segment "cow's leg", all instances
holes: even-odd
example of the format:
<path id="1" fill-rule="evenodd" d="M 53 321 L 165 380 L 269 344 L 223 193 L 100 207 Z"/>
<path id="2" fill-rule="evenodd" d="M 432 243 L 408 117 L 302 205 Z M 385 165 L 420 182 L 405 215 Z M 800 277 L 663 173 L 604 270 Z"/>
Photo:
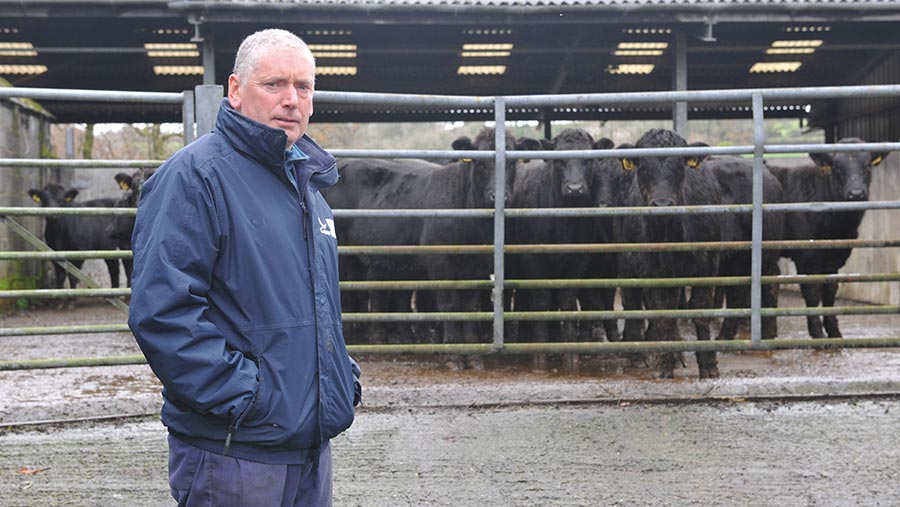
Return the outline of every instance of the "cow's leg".
<path id="1" fill-rule="evenodd" d="M 823 285 L 822 294 L 823 307 L 834 307 L 836 295 L 838 288 L 838 283 L 827 283 Z M 824 326 L 828 337 L 835 338 L 841 338 L 842 336 L 838 326 L 838 318 L 834 315 L 823 316 Z"/>
<path id="2" fill-rule="evenodd" d="M 592 311 L 598 309 L 595 300 L 598 298 L 597 289 L 579 289 L 577 293 L 578 300 L 583 311 Z M 590 320 L 580 320 L 578 328 L 578 339 L 581 341 L 593 341 L 595 322 Z"/>
<path id="3" fill-rule="evenodd" d="M 545 312 L 551 310 L 552 298 L 551 290 L 543 289 L 533 289 L 529 311 L 538 311 Z M 533 341 L 541 342 L 554 341 L 558 341 L 559 335 L 550 336 L 551 327 L 548 320 L 533 321 Z"/>
<path id="4" fill-rule="evenodd" d="M 562 289 L 557 293 L 559 310 L 569 312 L 573 312 L 578 310 L 577 305 L 577 290 L 573 289 Z M 562 320 L 560 337 L 562 341 L 576 341 L 578 338 L 578 320 Z"/>
<path id="5" fill-rule="evenodd" d="M 119 264 L 118 260 L 114 259 L 106 259 L 105 262 L 107 266 L 111 284 L 111 288 L 119 288 Z"/>
<path id="6" fill-rule="evenodd" d="M 715 292 L 716 296 L 721 296 L 727 308 L 737 308 L 742 307 L 741 300 L 742 299 L 739 287 L 731 286 L 726 287 L 716 287 Z M 724 317 L 721 328 L 717 340 L 733 340 L 736 336 L 741 320 L 740 318 L 734 317 Z M 719 301 L 715 307 L 720 309 L 723 303 Z"/>
<path id="7" fill-rule="evenodd" d="M 642 300 L 642 289 L 638 288 L 622 288 L 622 300 L 624 310 L 629 311 L 633 310 L 637 311 L 643 309 Z M 632 319 L 625 319 L 623 335 L 623 340 L 628 341 L 643 341 L 644 325 L 644 319 Z"/>
<path id="8" fill-rule="evenodd" d="M 822 284 L 801 284 L 801 292 L 808 308 L 817 308 L 821 302 L 822 292 Z M 820 317 L 816 315 L 809 315 L 807 319 L 808 332 L 812 338 L 824 338 L 823 326 Z"/>
<path id="9" fill-rule="evenodd" d="M 699 351 L 695 353 L 697 361 L 700 378 L 715 378 L 719 376 L 715 351 Z M 714 289 L 710 287 L 693 287 L 691 291 L 690 305 L 691 309 L 708 309 L 713 307 L 714 301 Z M 710 318 L 692 318 L 695 328 L 698 341 L 708 341 L 711 339 L 710 330 Z"/>
<path id="10" fill-rule="evenodd" d="M 55 288 L 60 289 L 64 288 L 67 273 L 64 267 L 54 262 L 53 264 L 55 275 Z"/>
<path id="11" fill-rule="evenodd" d="M 126 285 L 129 289 L 131 287 L 131 283 L 133 268 L 133 259 L 122 259 L 122 264 L 124 269 L 126 280 Z"/>
<path id="12" fill-rule="evenodd" d="M 616 319 L 604 319 L 602 322 L 606 336 L 607 342 L 617 342 L 621 340 L 621 337 L 619 333 L 618 324 Z M 615 288 L 604 288 L 599 290 L 601 305 L 601 310 L 606 311 L 611 311 L 614 309 L 614 305 L 616 290 Z"/>
<path id="13" fill-rule="evenodd" d="M 765 308 L 778 308 L 778 297 L 779 285 L 773 284 L 771 285 L 763 285 L 761 289 L 761 306 Z M 777 335 L 777 318 L 774 316 L 770 317 L 763 317 L 761 321 L 761 339 L 774 339 Z M 762 268 L 762 274 L 768 276 L 776 276 L 780 274 L 780 269 L 778 265 L 778 258 L 773 256 L 769 259 L 764 258 L 764 262 Z"/>
<path id="14" fill-rule="evenodd" d="M 388 322 L 386 326 L 388 343 L 395 344 L 406 343 L 410 343 L 411 323 L 407 322 Z M 387 296 L 390 306 L 390 311 L 395 312 L 411 312 L 411 292 L 403 290 L 401 291 L 389 291 Z"/>
<path id="15" fill-rule="evenodd" d="M 426 321 L 420 322 L 416 321 L 411 327 L 414 339 L 418 343 L 428 343 L 433 344 L 441 342 L 441 335 L 440 326 L 436 326 L 435 323 Z M 437 304 L 435 298 L 434 291 L 428 290 L 417 290 L 414 295 L 415 303 L 415 309 L 417 313 L 428 313 L 437 311 Z"/>

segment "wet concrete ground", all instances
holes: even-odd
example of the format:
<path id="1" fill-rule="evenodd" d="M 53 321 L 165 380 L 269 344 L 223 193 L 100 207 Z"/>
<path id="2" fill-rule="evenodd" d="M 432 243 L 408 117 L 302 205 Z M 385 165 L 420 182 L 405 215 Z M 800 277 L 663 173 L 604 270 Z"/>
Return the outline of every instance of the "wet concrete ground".
<path id="1" fill-rule="evenodd" d="M 859 349 L 826 351 L 807 350 L 720 354 L 721 379 L 699 382 L 691 356 L 673 381 L 654 380 L 652 372 L 617 357 L 582 357 L 577 373 L 554 369 L 534 373 L 527 358 L 490 358 L 482 371 L 452 371 L 438 358 L 361 358 L 366 389 L 364 403 L 352 428 L 334 441 L 336 506 L 478 506 L 709 505 L 789 506 L 900 505 L 900 349 Z M 139 505 L 146 507 L 174 505 L 167 492 L 165 430 L 154 415 L 123 420 L 0 429 L 0 505 Z M 158 384 L 146 365 L 0 372 L 0 424 L 120 414 L 156 414 L 160 405 Z M 139 353 L 130 335 L 97 335 L 0 338 L 0 359 L 107 356 Z M 74 312 L 34 312 L 0 318 L 0 327 L 51 325 L 59 320 L 86 323 L 121 322 L 123 316 L 110 307 L 83 304 Z M 841 318 L 846 337 L 892 336 L 900 329 L 900 316 L 858 316 Z M 783 337 L 805 337 L 803 318 L 784 318 L 779 321 Z M 784 306 L 800 306 L 795 295 L 782 296 Z M 23 468 L 43 471 L 31 474 L 18 472 Z"/>

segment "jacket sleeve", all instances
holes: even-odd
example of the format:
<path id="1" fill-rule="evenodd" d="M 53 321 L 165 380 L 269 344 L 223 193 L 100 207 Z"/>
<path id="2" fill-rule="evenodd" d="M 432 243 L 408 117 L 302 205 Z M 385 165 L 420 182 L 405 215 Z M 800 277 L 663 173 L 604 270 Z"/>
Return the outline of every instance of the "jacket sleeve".
<path id="1" fill-rule="evenodd" d="M 250 410 L 258 386 L 256 362 L 236 350 L 229 350 L 222 334 L 206 316 L 209 305 L 208 295 L 222 231 L 219 214 L 215 181 L 187 163 L 174 159 L 158 170 L 143 188 L 132 239 L 134 263 L 129 325 L 151 368 L 164 385 L 166 398 L 202 414 L 211 414 L 233 422 L 242 420 Z"/>

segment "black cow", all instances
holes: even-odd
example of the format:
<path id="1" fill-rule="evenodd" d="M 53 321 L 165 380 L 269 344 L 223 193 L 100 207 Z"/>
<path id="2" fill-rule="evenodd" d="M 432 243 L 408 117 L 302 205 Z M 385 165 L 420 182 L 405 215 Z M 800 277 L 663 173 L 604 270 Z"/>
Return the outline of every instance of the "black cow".
<path id="1" fill-rule="evenodd" d="M 737 157 L 715 157 L 704 161 L 703 166 L 715 175 L 721 188 L 723 204 L 752 204 L 752 182 L 753 160 Z M 752 213 L 737 214 L 727 214 L 722 217 L 724 234 L 725 241 L 752 241 Z M 749 276 L 751 272 L 751 252 L 747 250 L 723 252 L 720 265 L 720 276 Z M 784 239 L 785 218 L 783 213 L 767 211 L 763 213 L 762 239 L 769 241 Z M 763 192 L 763 203 L 784 203 L 784 192 L 777 178 L 764 166 L 762 170 Z M 750 286 L 728 286 L 716 291 L 724 296 L 728 308 L 748 308 L 750 304 Z M 768 249 L 762 252 L 761 275 L 780 275 L 778 263 L 780 250 Z M 724 319 L 718 339 L 734 340 L 739 325 L 744 318 L 729 317 Z M 777 285 L 763 285 L 761 297 L 763 307 L 777 307 Z M 762 321 L 761 337 L 774 338 L 777 334 L 776 317 L 764 317 Z"/>
<path id="2" fill-rule="evenodd" d="M 887 154 L 882 152 L 833 152 L 808 154 L 815 164 L 795 168 L 769 167 L 782 184 L 788 202 L 868 201 L 872 167 L 880 164 Z M 864 210 L 837 212 L 787 212 L 786 238 L 792 240 L 819 240 L 856 239 Z M 836 274 L 851 254 L 852 248 L 834 248 L 811 250 L 788 250 L 781 253 L 792 259 L 799 274 Z M 822 284 L 801 284 L 801 290 L 807 307 L 833 307 L 838 286 L 837 282 Z M 837 316 L 807 316 L 808 331 L 812 338 L 841 337 Z M 863 143 L 859 138 L 845 138 L 838 143 Z"/>
<path id="3" fill-rule="evenodd" d="M 125 191 L 122 196 L 115 204 L 115 208 L 136 208 L 140 198 L 142 186 L 145 180 L 152 175 L 152 171 L 139 170 L 130 175 L 120 173 L 116 174 L 114 178 L 120 188 Z M 105 229 L 104 233 L 115 242 L 119 250 L 131 250 L 131 238 L 135 222 L 135 216 L 115 215 Z M 127 286 L 131 287 L 131 278 L 133 263 L 132 259 L 123 259 L 122 261 L 126 277 Z"/>
<path id="4" fill-rule="evenodd" d="M 429 209 L 494 208 L 495 161 L 491 159 L 460 160 L 443 166 L 427 165 L 425 170 L 411 169 L 396 161 L 350 161 L 344 164 L 339 183 L 325 191 L 326 198 L 335 209 L 341 209 L 342 192 L 356 196 L 356 208 L 377 209 Z M 493 219 L 422 218 L 358 218 L 343 221 L 343 226 L 338 225 L 339 241 L 343 244 L 366 245 L 405 245 L 490 244 L 493 240 Z M 427 278 L 436 280 L 475 279 L 487 280 L 494 269 L 490 255 L 459 255 L 379 256 L 360 256 L 368 280 Z M 441 291 L 433 295 L 421 290 L 416 295 L 419 310 L 462 311 L 480 311 L 486 298 L 474 291 Z M 471 342 L 479 337 L 473 322 L 448 322 L 443 325 L 443 333 L 434 340 Z M 495 146 L 494 129 L 483 129 L 474 140 L 463 136 L 452 143 L 455 150 L 493 150 Z M 507 183 L 506 195 L 508 200 L 515 177 L 516 160 L 508 160 L 506 169 Z M 508 149 L 526 147 L 507 135 Z M 369 304 L 377 312 L 378 306 L 373 299 Z"/>
<path id="5" fill-rule="evenodd" d="M 623 168 L 632 174 L 628 187 L 624 188 L 624 206 L 658 207 L 686 205 L 716 205 L 722 202 L 721 191 L 715 176 L 700 165 L 703 156 L 653 156 L 622 159 Z M 621 241 L 634 243 L 722 241 L 721 216 L 714 214 L 690 214 L 686 215 L 632 215 L 616 218 L 616 235 Z M 699 277 L 715 276 L 719 269 L 719 252 L 698 250 L 674 252 L 631 252 L 620 255 L 620 276 L 627 278 Z M 681 287 L 623 289 L 623 304 L 626 310 L 640 310 L 643 304 L 648 310 L 678 309 Z M 679 135 L 669 130 L 650 129 L 636 142 L 636 148 L 684 147 L 689 145 Z M 647 340 L 681 340 L 676 319 L 650 319 L 646 333 Z M 692 287 L 689 305 L 691 309 L 709 309 L 714 307 L 713 289 L 709 287 Z M 696 352 L 700 378 L 707 378 L 719 376 L 714 351 Z M 676 354 L 666 352 L 660 359 L 659 373 L 662 378 L 673 378 Z M 710 319 L 694 318 L 697 340 L 710 340 Z M 626 322 L 625 338 L 631 340 L 640 339 L 641 322 L 629 318 Z M 701 142 L 689 146 L 707 146 Z"/>
<path id="6" fill-rule="evenodd" d="M 111 221 L 111 216 L 70 216 L 46 217 L 45 240 L 48 246 L 56 251 L 112 250 L 116 248 L 116 243 L 105 235 L 104 230 Z M 42 190 L 32 189 L 28 191 L 29 196 L 43 207 L 63 207 L 67 208 L 84 207 L 113 207 L 117 200 L 110 198 L 102 198 L 79 203 L 73 202 L 79 191 L 74 189 L 66 190 L 58 184 L 48 184 Z M 119 271 L 117 259 L 106 259 L 112 288 L 117 288 L 119 284 Z M 66 269 L 54 262 L 56 289 L 63 288 L 66 276 Z M 70 273 L 69 278 L 70 288 L 74 289 L 77 285 L 77 278 Z M 78 270 L 82 267 L 84 260 L 69 260 Z"/>
<path id="7" fill-rule="evenodd" d="M 591 167 L 590 185 L 591 193 L 590 206 L 601 208 L 620 206 L 622 202 L 622 189 L 625 183 L 630 184 L 631 174 L 622 170 L 622 165 L 618 160 L 606 158 L 595 160 Z M 590 253 L 586 275 L 588 279 L 609 279 L 618 277 L 618 255 L 609 253 Z M 611 288 L 579 289 L 579 300 L 583 310 L 612 311 L 614 307 L 616 288 Z M 614 243 L 614 219 L 610 217 L 593 217 L 586 231 L 589 235 L 586 242 L 604 244 Z M 602 323 L 602 328 L 608 342 L 615 342 L 621 339 L 616 319 L 604 319 Z M 580 334 L 582 339 L 589 341 L 600 333 L 600 326 L 582 320 L 580 324 Z M 595 145 L 595 149 L 613 149 L 613 141 L 602 137 Z"/>
<path id="8" fill-rule="evenodd" d="M 513 192 L 512 207 L 525 208 L 589 207 L 591 194 L 590 181 L 594 161 L 590 159 L 554 160 L 521 166 L 518 170 Z M 529 217 L 513 219 L 510 224 L 510 244 L 562 244 L 586 242 L 590 239 L 591 218 L 566 219 Z M 546 254 L 522 254 L 511 262 L 509 278 L 555 279 L 562 278 L 583 278 L 586 274 L 589 254 L 567 254 L 550 256 Z M 516 290 L 515 304 L 517 311 L 577 311 L 577 289 L 571 288 L 551 289 Z M 576 322 L 570 321 L 561 327 L 558 322 L 534 321 L 532 326 L 519 324 L 519 337 L 537 341 L 551 339 L 573 340 L 577 338 Z M 589 150 L 598 147 L 589 133 L 580 129 L 565 129 L 551 141 L 543 147 L 550 150 Z M 607 146 L 611 141 L 605 139 L 598 145 Z"/>
<path id="9" fill-rule="evenodd" d="M 413 187 L 427 174 L 443 166 L 421 160 L 367 159 L 339 159 L 337 163 L 340 179 L 336 185 L 323 189 L 322 193 L 333 209 L 395 209 L 409 203 Z M 337 218 L 335 226 L 340 246 L 383 245 L 417 245 L 421 234 L 422 219 L 401 217 L 383 218 L 357 218 Z M 342 281 L 380 281 L 420 279 L 426 278 L 426 272 L 417 255 L 365 255 L 359 256 L 341 255 L 340 260 L 340 277 Z M 370 312 L 410 312 L 412 291 L 341 291 L 342 311 L 359 313 Z M 428 341 L 428 326 L 414 326 L 413 330 L 401 323 L 359 323 L 345 324 L 345 334 L 352 343 L 394 343 L 406 341 L 411 330 L 421 339 Z"/>

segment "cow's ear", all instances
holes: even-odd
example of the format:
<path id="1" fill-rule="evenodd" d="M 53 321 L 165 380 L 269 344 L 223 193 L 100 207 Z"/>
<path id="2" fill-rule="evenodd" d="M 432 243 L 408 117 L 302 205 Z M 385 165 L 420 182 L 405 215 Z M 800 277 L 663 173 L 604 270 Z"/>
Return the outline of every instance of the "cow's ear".
<path id="1" fill-rule="evenodd" d="M 633 158 L 623 157 L 619 159 L 624 170 L 627 171 L 632 171 L 636 168 L 637 160 Z M 627 143 L 620 145 L 615 149 L 630 149 L 634 148 L 634 145 Z"/>
<path id="2" fill-rule="evenodd" d="M 871 155 L 871 165 L 874 166 L 880 165 L 888 155 L 888 152 L 872 152 Z"/>
<path id="3" fill-rule="evenodd" d="M 32 189 L 28 190 L 28 195 L 37 203 L 42 203 L 44 199 L 43 200 L 43 195 L 41 191 L 36 189 Z"/>
<path id="4" fill-rule="evenodd" d="M 114 177 L 119 186 L 123 190 L 131 190 L 133 183 L 132 177 L 124 173 L 117 173 Z"/>
<path id="5" fill-rule="evenodd" d="M 461 136 L 452 142 L 451 146 L 453 150 L 461 151 L 466 150 L 474 150 L 475 148 L 470 138 L 466 136 Z"/>
<path id="6" fill-rule="evenodd" d="M 602 150 L 613 149 L 614 145 L 613 141 L 608 138 L 604 137 L 599 139 L 592 144 L 592 148 L 598 150 Z"/>
<path id="7" fill-rule="evenodd" d="M 687 158 L 686 162 L 689 167 L 694 168 L 699 168 L 702 162 L 708 156 L 704 154 L 694 155 Z M 701 142 L 695 142 L 688 145 L 690 147 L 709 147 L 709 145 L 705 143 Z"/>
<path id="8" fill-rule="evenodd" d="M 72 202 L 77 196 L 79 192 L 79 191 L 75 189 L 70 189 L 72 190 L 67 191 L 64 197 L 65 202 Z"/>
<path id="9" fill-rule="evenodd" d="M 555 147 L 552 141 L 545 139 L 542 138 L 540 141 L 540 148 L 538 149 L 545 151 L 550 151 L 554 150 Z"/>
<path id="10" fill-rule="evenodd" d="M 532 138 L 526 137 L 521 137 L 517 140 L 514 148 L 518 151 L 541 151 L 546 149 L 544 146 L 543 140 L 537 140 Z M 530 162 L 530 159 L 520 159 L 521 162 L 526 163 Z"/>
<path id="11" fill-rule="evenodd" d="M 809 153 L 809 156 L 813 161 L 819 168 L 822 175 L 827 176 L 831 174 L 832 170 L 833 162 L 833 156 L 829 153 Z"/>

